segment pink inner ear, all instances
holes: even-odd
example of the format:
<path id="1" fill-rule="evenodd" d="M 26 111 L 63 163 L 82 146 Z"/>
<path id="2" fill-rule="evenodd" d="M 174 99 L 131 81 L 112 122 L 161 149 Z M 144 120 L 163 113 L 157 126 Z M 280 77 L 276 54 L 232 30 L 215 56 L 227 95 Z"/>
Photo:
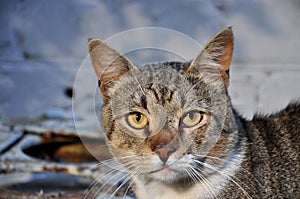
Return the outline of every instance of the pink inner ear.
<path id="1" fill-rule="evenodd" d="M 214 36 L 208 43 L 205 48 L 208 52 L 210 55 L 210 51 L 214 51 L 214 49 L 222 49 L 222 51 L 216 58 L 216 62 L 220 65 L 218 68 L 219 73 L 220 71 L 221 78 L 223 81 L 226 88 L 228 87 L 229 83 L 229 71 L 233 53 L 234 43 L 234 39 L 233 34 L 231 28 L 228 28 L 221 31 Z"/>
<path id="2" fill-rule="evenodd" d="M 218 69 L 219 73 L 220 71 L 221 78 L 223 81 L 226 88 L 228 88 L 229 84 L 229 67 L 227 71 L 226 72 L 222 66 L 221 65 Z"/>
<path id="3" fill-rule="evenodd" d="M 232 30 L 229 28 L 222 30 L 213 37 L 205 46 L 199 54 L 192 62 L 190 66 L 185 70 L 189 73 L 195 73 L 195 74 L 200 72 L 202 67 L 212 67 L 214 68 L 211 69 L 216 70 L 220 73 L 220 77 L 224 83 L 225 87 L 228 88 L 229 82 L 229 71 L 232 57 L 233 53 L 234 40 Z M 214 63 L 216 63 L 209 66 L 208 61 Z M 218 65 L 217 69 L 215 65 L 216 64 Z"/>
<path id="4" fill-rule="evenodd" d="M 223 55 L 220 57 L 219 62 L 219 63 L 222 67 L 224 71 L 229 71 L 230 66 L 232 58 L 233 52 L 233 37 L 227 37 L 223 38 L 224 42 L 223 43 L 224 47 L 223 45 L 224 50 Z"/>
<path id="5" fill-rule="evenodd" d="M 226 87 L 227 88 L 229 84 L 229 71 L 232 58 L 233 50 L 233 42 L 232 38 L 229 38 L 230 41 L 227 41 L 225 47 L 224 45 L 225 50 L 222 57 L 219 62 L 220 66 L 218 69 L 221 75 L 222 80 L 223 80 Z"/>

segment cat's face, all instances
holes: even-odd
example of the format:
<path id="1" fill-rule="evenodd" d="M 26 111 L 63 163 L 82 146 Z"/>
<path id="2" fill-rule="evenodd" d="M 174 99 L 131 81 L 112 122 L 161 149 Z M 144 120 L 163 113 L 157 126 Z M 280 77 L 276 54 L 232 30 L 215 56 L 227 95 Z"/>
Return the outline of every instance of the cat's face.
<path id="1" fill-rule="evenodd" d="M 183 181 L 202 181 L 201 177 L 206 178 L 216 174 L 230 165 L 228 161 L 232 161 L 234 151 L 236 146 L 240 141 L 237 133 L 237 129 L 229 98 L 227 94 L 229 64 L 231 60 L 233 39 L 231 30 L 227 29 L 215 36 L 192 62 L 186 63 L 168 63 L 153 65 L 148 65 L 138 68 L 133 65 L 129 60 L 99 40 L 92 40 L 89 45 L 91 58 L 100 82 L 100 88 L 104 101 L 102 113 L 102 125 L 106 134 L 108 144 L 112 153 L 132 176 L 141 176 L 148 179 L 153 179 L 168 183 Z"/>

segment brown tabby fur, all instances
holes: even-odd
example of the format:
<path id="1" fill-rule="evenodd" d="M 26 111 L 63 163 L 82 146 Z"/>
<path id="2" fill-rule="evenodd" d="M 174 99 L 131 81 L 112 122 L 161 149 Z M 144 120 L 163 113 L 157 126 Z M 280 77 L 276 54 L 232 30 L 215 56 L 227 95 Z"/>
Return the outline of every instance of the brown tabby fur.
<path id="1" fill-rule="evenodd" d="M 171 199 L 234 198 L 300 198 L 300 165 L 299 161 L 300 133 L 300 103 L 292 103 L 285 109 L 278 113 L 269 116 L 257 115 L 249 122 L 238 114 L 232 106 L 227 90 L 229 83 L 229 70 L 233 49 L 233 34 L 230 27 L 219 32 L 211 39 L 193 61 L 185 63 L 171 62 L 149 65 L 138 68 L 129 60 L 103 42 L 97 39 L 89 40 L 89 51 L 92 63 L 100 82 L 99 86 L 104 102 L 102 113 L 102 126 L 107 138 L 107 143 L 115 159 L 119 161 L 128 173 L 128 182 L 138 199 Z M 127 119 L 128 114 L 140 112 L 148 118 L 147 126 L 140 129 L 131 128 Z M 189 127 L 183 126 L 183 121 L 186 115 L 196 111 L 201 114 L 202 118 L 195 126 Z"/>

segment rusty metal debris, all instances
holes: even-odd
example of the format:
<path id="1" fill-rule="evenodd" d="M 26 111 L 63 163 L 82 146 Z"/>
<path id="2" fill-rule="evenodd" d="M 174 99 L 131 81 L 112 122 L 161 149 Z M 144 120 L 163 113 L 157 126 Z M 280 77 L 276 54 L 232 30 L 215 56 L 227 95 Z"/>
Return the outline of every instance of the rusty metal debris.
<path id="1" fill-rule="evenodd" d="M 19 198 L 26 199 L 67 199 L 80 199 L 84 198 L 84 194 L 82 192 L 74 193 L 68 193 L 64 194 L 60 193 L 43 193 L 42 191 L 37 193 L 33 193 L 21 192 L 10 190 L 0 189 L 0 194 L 1 198 L 6 199 L 6 198 L 13 199 L 21 199 Z"/>
<path id="2" fill-rule="evenodd" d="M 88 132 L 84 135 L 84 145 L 78 135 L 71 121 L 54 120 L 42 118 L 42 119 L 28 122 L 8 121 L 0 121 L 0 194 L 1 198 L 77 198 L 83 198 L 83 194 L 90 184 L 104 172 L 100 167 L 93 167 L 100 161 L 110 158 L 110 154 L 105 146 L 104 141 L 99 135 Z M 94 149 L 92 156 L 86 145 L 90 148 Z"/>

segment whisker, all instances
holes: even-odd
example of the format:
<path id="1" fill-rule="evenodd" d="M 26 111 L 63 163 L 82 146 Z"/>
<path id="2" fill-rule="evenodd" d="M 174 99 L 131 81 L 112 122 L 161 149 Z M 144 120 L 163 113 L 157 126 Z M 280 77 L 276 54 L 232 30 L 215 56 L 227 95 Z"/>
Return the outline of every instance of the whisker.
<path id="1" fill-rule="evenodd" d="M 112 194 L 111 197 L 115 195 L 130 179 L 130 176 L 133 176 L 137 174 L 139 170 L 140 169 L 136 168 L 133 170 L 126 176 L 128 178 L 124 179 L 124 180 Z M 130 187 L 130 185 L 129 185 L 126 190 L 126 192 L 125 192 L 123 197 L 125 197 L 127 192 L 128 192 L 128 191 Z"/>
<path id="2" fill-rule="evenodd" d="M 126 199 L 125 198 L 127 195 L 133 183 L 132 181 L 131 181 L 128 186 L 124 194 L 122 199 Z"/>
<path id="3" fill-rule="evenodd" d="M 117 175 L 120 175 L 120 172 L 117 173 L 109 178 L 106 182 L 107 183 L 105 183 L 99 188 L 101 189 L 105 186 L 115 178 L 119 176 Z M 134 165 L 131 164 L 135 162 L 134 161 L 127 164 L 129 165 L 128 169 L 131 169 Z M 109 192 L 112 188 L 112 187 L 116 185 L 114 184 L 111 186 L 110 187 L 106 192 Z M 119 178 L 118 177 L 118 181 L 121 179 L 123 179 L 125 175 L 123 177 Z M 126 164 L 125 166 L 127 166 Z"/>
<path id="4" fill-rule="evenodd" d="M 100 164 L 108 164 L 106 163 L 112 164 L 110 163 L 115 162 L 119 163 L 120 161 L 118 160 L 122 160 L 126 159 L 124 160 L 136 157 L 140 157 L 137 155 L 129 155 L 125 156 L 116 158 L 113 158 L 102 161 L 101 162 Z"/>
<path id="5" fill-rule="evenodd" d="M 213 198 L 218 198 L 213 191 L 210 184 L 206 178 L 200 173 L 195 170 L 195 168 L 191 167 L 190 168 L 190 169 L 195 178 L 199 181 L 197 182 L 201 182 L 201 184 L 203 184 L 208 190 L 210 194 L 211 194 Z M 199 169 L 198 169 L 199 171 L 201 170 Z"/>
<path id="6" fill-rule="evenodd" d="M 239 170 L 241 170 L 247 174 L 261 187 L 263 187 L 261 183 L 259 181 L 251 172 L 246 169 L 242 167 L 240 166 L 242 165 L 235 163 L 237 162 L 231 161 L 229 162 L 235 166 L 238 166 L 239 168 Z M 203 158 L 205 157 L 207 158 L 214 159 L 222 161 L 229 161 L 221 158 L 220 158 L 212 156 L 201 155 L 195 154 L 193 155 L 199 157 Z"/>
<path id="7" fill-rule="evenodd" d="M 89 190 L 86 194 L 85 192 L 85 197 L 83 198 L 87 198 L 87 196 L 90 196 L 88 195 L 93 194 L 94 189 L 95 189 L 98 183 L 99 185 L 101 180 L 102 182 L 101 178 L 102 180 L 104 176 L 106 176 L 110 175 L 115 172 L 117 172 L 116 170 L 110 169 L 109 172 L 107 172 L 101 175 L 95 179 L 93 183 L 89 186 L 88 190 Z M 102 185 L 99 190 L 102 190 L 100 189 L 104 186 Z M 96 195 L 98 194 L 98 190 L 95 194 Z M 115 174 L 114 175 L 115 177 Z"/>
<path id="8" fill-rule="evenodd" d="M 194 160 L 195 162 L 200 164 L 204 166 L 205 166 L 205 167 L 217 172 L 218 173 L 224 176 L 234 183 L 241 191 L 242 189 L 242 191 L 247 198 L 252 198 L 245 189 L 240 186 L 232 177 L 224 173 L 223 173 L 216 168 L 206 163 L 196 160 Z"/>
<path id="9" fill-rule="evenodd" d="M 104 173 L 97 177 L 94 181 L 89 187 L 89 191 L 85 194 L 85 196 L 89 196 L 93 191 L 97 185 L 98 183 L 99 185 L 100 181 L 104 181 L 101 179 L 105 179 L 108 176 L 112 175 L 112 174 L 114 175 L 110 177 L 106 182 L 107 183 L 102 184 L 102 185 L 99 189 L 95 194 L 96 195 L 98 195 L 99 191 L 101 191 L 108 183 L 109 182 L 116 176 L 119 174 L 120 174 L 120 172 L 118 168 L 118 167 L 114 167 L 116 168 L 111 168 Z M 128 163 L 129 166 L 132 163 Z M 114 173 L 116 172 L 116 174 L 113 174 Z M 120 164 L 119 166 L 121 168 Z M 99 165 L 102 166 L 104 165 Z"/>
<path id="10" fill-rule="evenodd" d="M 136 83 L 137 82 L 140 89 L 143 95 L 146 96 L 146 95 L 141 85 L 136 76 L 134 72 L 134 70 L 130 70 L 130 71 L 133 75 L 135 79 Z"/>
<path id="11" fill-rule="evenodd" d="M 126 176 L 126 180 L 125 178 L 124 180 L 112 194 L 112 196 L 116 194 L 130 179 L 130 175 L 131 177 L 139 173 L 138 171 L 141 169 L 137 168 L 134 168 L 133 170 L 129 172 Z M 132 164 L 131 167 L 133 166 Z M 128 188 L 127 189 L 128 191 Z"/>
<path id="12" fill-rule="evenodd" d="M 125 177 L 127 177 L 128 174 L 124 174 L 121 178 L 120 175 L 119 177 L 120 173 L 119 171 L 118 173 L 109 178 L 99 189 L 97 193 L 97 196 L 101 190 L 108 184 L 116 178 L 117 178 L 117 182 L 121 180 Z M 130 170 L 135 166 L 134 163 L 136 163 L 135 160 L 130 161 L 132 162 L 128 162 L 123 166 L 127 166 L 128 170 Z M 109 193 L 116 184 L 117 183 L 113 183 L 109 188 L 107 188 L 105 192 L 100 194 L 105 194 Z"/>
<path id="13" fill-rule="evenodd" d="M 91 183 L 87 189 L 87 191 L 85 191 L 84 196 L 84 198 L 86 198 L 92 193 L 93 189 L 93 187 L 97 186 L 98 183 L 100 183 L 101 176 L 105 174 L 105 173 L 95 178 L 92 183 Z M 99 163 L 97 164 L 92 166 L 91 169 L 92 170 L 97 170 L 95 169 L 101 170 L 99 169 L 100 167 L 101 165 L 102 167 L 101 163 Z"/>
<path id="14" fill-rule="evenodd" d="M 125 173 L 121 178 L 120 175 L 121 175 L 119 171 L 118 173 L 117 173 L 110 178 L 103 184 L 102 185 L 97 191 L 95 195 L 99 195 L 101 191 L 101 195 L 105 195 L 109 193 L 111 190 L 116 184 L 116 182 L 118 182 L 119 180 L 125 178 L 123 177 L 127 175 Z M 113 181 L 115 181 L 115 183 L 114 183 L 110 185 L 108 184 Z M 105 187 L 107 186 L 109 185 L 110 186 L 106 188 Z M 105 191 L 105 192 L 102 191 L 106 190 Z"/>
<path id="15" fill-rule="evenodd" d="M 119 191 L 120 191 L 121 188 L 127 183 L 130 178 L 126 175 L 125 175 L 118 180 L 121 181 L 123 180 L 123 181 L 114 191 L 109 198 L 113 198 L 111 197 L 115 196 L 115 194 Z"/>

